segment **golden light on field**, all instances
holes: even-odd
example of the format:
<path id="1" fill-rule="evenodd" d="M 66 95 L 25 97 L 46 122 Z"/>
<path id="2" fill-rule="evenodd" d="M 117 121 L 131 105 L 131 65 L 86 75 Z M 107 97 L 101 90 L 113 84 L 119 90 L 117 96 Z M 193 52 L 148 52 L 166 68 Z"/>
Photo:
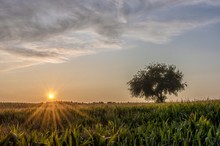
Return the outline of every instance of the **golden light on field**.
<path id="1" fill-rule="evenodd" d="M 88 120 L 92 120 L 90 116 L 80 110 L 81 108 L 81 106 L 76 104 L 71 104 L 63 102 L 45 102 L 47 103 L 42 103 L 33 108 L 33 112 L 24 123 L 25 126 L 30 124 L 31 123 L 39 124 L 40 125 L 40 129 L 51 128 L 55 128 L 53 129 L 61 128 L 63 131 L 65 128 L 65 126 L 72 126 L 72 120 L 75 118 L 70 118 L 74 115 L 73 114 L 79 115 L 80 117 L 84 117 L 90 119 Z M 65 124 L 67 125 L 63 125 L 63 122 L 67 123 Z"/>

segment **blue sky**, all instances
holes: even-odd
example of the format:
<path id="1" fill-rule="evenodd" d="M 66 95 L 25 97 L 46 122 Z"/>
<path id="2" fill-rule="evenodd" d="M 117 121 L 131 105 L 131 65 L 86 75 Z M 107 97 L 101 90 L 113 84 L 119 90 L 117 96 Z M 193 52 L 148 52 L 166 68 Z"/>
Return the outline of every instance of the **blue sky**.
<path id="1" fill-rule="evenodd" d="M 62 100 L 68 100 L 88 102 L 97 101 L 140 101 L 130 97 L 126 84 L 138 70 L 142 69 L 146 65 L 153 62 L 161 62 L 176 65 L 185 75 L 185 80 L 189 85 L 186 91 L 182 92 L 177 99 L 170 95 L 170 100 L 182 99 L 220 98 L 220 92 L 218 86 L 220 82 L 219 76 L 220 70 L 219 64 L 220 28 L 220 1 L 216 0 L 157 0 L 153 1 L 149 0 L 94 0 L 90 1 L 86 0 L 65 0 L 61 1 L 47 0 L 41 0 L 37 1 L 31 0 L 12 0 L 10 1 L 0 1 L 0 84 L 2 88 L 0 90 L 0 100 L 5 101 L 18 101 L 37 102 L 45 100 L 45 95 L 48 90 L 54 90 Z"/>

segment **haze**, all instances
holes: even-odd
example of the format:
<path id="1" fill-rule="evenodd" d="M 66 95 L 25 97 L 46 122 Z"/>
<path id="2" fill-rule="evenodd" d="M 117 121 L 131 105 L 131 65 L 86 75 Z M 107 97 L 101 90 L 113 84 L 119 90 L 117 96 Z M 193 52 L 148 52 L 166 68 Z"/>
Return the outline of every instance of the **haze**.
<path id="1" fill-rule="evenodd" d="M 173 64 L 184 73 L 184 80 L 188 83 L 188 87 L 176 97 L 170 96 L 169 100 L 173 101 L 182 99 L 189 100 L 194 100 L 211 98 L 220 99 L 220 93 L 219 87 L 220 61 L 220 1 L 216 0 L 141 0 L 94 0 L 90 1 L 86 0 L 65 0 L 61 1 L 47 0 L 9 0 L 11 1 L 0 0 L 0 102 L 45 102 L 48 92 L 55 91 L 58 99 L 67 101 L 84 102 L 112 101 L 119 102 L 136 102 L 145 101 L 142 99 L 132 98 L 128 90 L 127 83 L 137 71 L 143 68 L 150 63 L 155 62 Z"/>

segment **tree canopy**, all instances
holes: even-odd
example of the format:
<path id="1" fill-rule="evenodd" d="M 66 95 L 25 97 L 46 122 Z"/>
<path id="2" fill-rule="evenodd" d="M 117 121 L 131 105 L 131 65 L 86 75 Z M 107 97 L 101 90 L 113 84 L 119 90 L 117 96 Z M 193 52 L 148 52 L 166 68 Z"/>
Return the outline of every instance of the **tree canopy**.
<path id="1" fill-rule="evenodd" d="M 169 65 L 162 63 L 164 64 L 155 63 L 157 64 L 151 64 L 147 66 L 142 70 L 138 71 L 133 77 L 127 84 L 129 85 L 129 89 L 133 97 L 138 97 L 142 98 L 145 97 L 145 99 L 152 99 L 159 103 L 164 102 L 167 97 L 166 95 L 169 94 L 173 94 L 177 97 L 178 92 L 184 90 L 187 85 L 183 80 L 183 74 L 181 71 L 177 70 L 175 65 Z"/>

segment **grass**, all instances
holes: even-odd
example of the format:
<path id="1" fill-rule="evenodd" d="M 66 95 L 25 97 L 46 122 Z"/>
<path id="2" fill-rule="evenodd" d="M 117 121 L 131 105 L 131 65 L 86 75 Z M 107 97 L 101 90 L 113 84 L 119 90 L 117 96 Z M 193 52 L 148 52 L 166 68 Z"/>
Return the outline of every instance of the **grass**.
<path id="1" fill-rule="evenodd" d="M 162 145 L 181 145 L 185 146 L 192 145 L 220 145 L 220 101 L 214 101 L 191 102 L 183 103 L 171 103 L 155 104 L 151 103 L 145 104 L 135 104 L 129 103 L 125 104 L 110 103 L 112 104 L 83 104 L 67 102 L 42 103 L 34 104 L 8 103 L 0 103 L 0 145 L 40 145 L 56 145 L 60 146 L 67 145 L 89 145 L 93 146 L 112 145 L 128 146 L 139 145 L 159 146 Z"/>

